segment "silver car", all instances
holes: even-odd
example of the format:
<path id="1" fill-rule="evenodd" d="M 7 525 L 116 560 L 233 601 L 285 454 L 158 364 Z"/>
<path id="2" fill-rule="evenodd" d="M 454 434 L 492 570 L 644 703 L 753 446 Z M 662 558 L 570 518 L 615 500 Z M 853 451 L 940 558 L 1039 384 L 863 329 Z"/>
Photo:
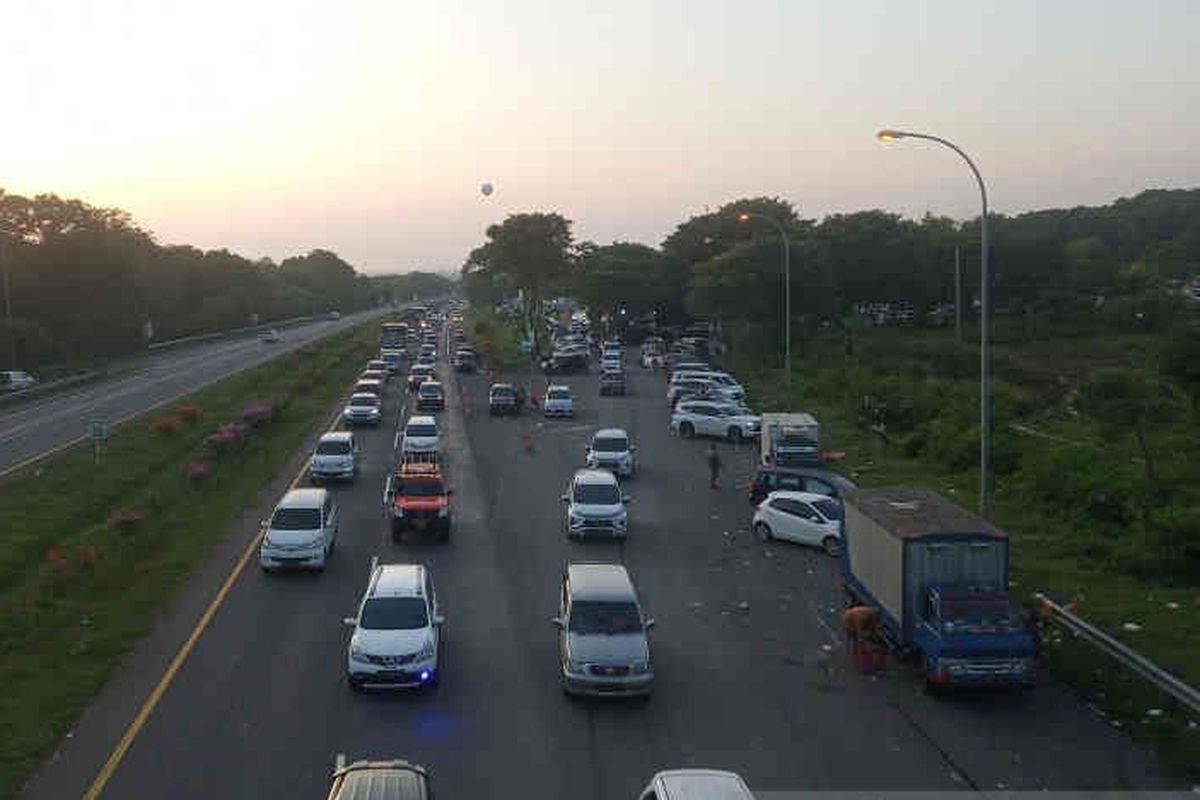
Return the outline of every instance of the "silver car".
<path id="1" fill-rule="evenodd" d="M 654 620 L 644 616 L 628 572 L 619 564 L 576 563 L 568 565 L 563 575 L 558 614 L 552 621 L 559 631 L 560 672 L 562 689 L 567 695 L 624 695 L 645 696 L 650 693 L 654 679 L 648 633 L 654 626 Z"/>

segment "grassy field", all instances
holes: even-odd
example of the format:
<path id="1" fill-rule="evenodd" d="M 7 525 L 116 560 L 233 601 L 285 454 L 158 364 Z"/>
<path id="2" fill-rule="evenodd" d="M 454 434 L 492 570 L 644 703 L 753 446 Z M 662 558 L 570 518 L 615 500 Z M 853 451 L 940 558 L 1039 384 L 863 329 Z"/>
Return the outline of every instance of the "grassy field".
<path id="1" fill-rule="evenodd" d="M 1025 603 L 1038 591 L 1062 602 L 1075 601 L 1077 613 L 1193 685 L 1200 685 L 1200 576 L 1164 546 L 1157 528 L 1198 511 L 1193 487 L 1197 456 L 1195 419 L 1185 416 L 1153 433 L 1148 444 L 1160 456 L 1159 483 L 1146 491 L 1161 504 L 1147 525 L 1139 517 L 1136 487 L 1145 484 L 1144 467 L 1130 438 L 1111 439 L 1076 409 L 1076 388 L 1097 368 L 1115 366 L 1151 375 L 1162 338 L 1149 335 L 1112 336 L 1000 343 L 995 353 L 994 486 L 992 519 L 1011 535 L 1013 591 Z M 810 410 L 821 422 L 823 445 L 846 453 L 838 468 L 861 485 L 907 484 L 931 487 L 973 509 L 978 503 L 978 350 L 955 346 L 951 332 L 890 330 L 861 333 L 848 355 L 845 341 L 809 342 L 794 357 L 792 396 L 785 398 L 780 371 L 755 367 L 758 357 L 744 357 L 737 368 L 758 408 Z M 1149 741 L 1180 772 L 1200 780 L 1200 721 L 1085 644 L 1047 630 L 1043 650 L 1050 666 L 1118 725 Z M 887 441 L 871 428 L 864 402 L 888 405 Z"/>
<path id="2" fill-rule="evenodd" d="M 163 602 L 296 451 L 375 350 L 378 334 L 376 322 L 307 346 L 200 391 L 175 407 L 154 411 L 117 429 L 109 440 L 99 466 L 90 447 L 77 448 L 0 487 L 0 631 L 0 719 L 0 797 L 13 796 L 23 780 L 58 742 L 131 646 L 148 629 Z"/>

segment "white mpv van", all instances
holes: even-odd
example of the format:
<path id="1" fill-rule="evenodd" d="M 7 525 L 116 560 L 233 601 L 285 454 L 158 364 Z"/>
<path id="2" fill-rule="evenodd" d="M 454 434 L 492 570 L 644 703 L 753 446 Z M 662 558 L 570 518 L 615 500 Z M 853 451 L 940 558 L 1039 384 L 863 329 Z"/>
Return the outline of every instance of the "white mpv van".
<path id="1" fill-rule="evenodd" d="M 278 504 L 270 520 L 260 546 L 260 564 L 264 571 L 292 568 L 323 570 L 334 548 L 338 525 L 338 512 L 332 493 L 322 487 L 290 490 Z"/>

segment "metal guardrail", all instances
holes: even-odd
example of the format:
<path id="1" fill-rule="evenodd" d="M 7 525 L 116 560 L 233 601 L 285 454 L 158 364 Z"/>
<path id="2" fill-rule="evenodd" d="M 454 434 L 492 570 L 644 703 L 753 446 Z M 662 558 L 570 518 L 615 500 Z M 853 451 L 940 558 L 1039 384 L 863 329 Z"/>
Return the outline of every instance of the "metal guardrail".
<path id="1" fill-rule="evenodd" d="M 1052 621 L 1088 641 L 1127 668 L 1143 677 L 1157 688 L 1171 696 L 1195 713 L 1200 715 L 1200 690 L 1190 686 L 1125 645 L 1051 600 L 1040 592 L 1033 596 L 1039 600 L 1045 610 L 1049 612 Z"/>
<path id="2" fill-rule="evenodd" d="M 247 333 L 268 331 L 272 329 L 288 327 L 306 322 L 330 318 L 327 314 L 286 319 L 266 322 L 256 325 L 218 331 L 148 344 L 145 350 L 154 351 L 182 345 L 203 342 Z"/>

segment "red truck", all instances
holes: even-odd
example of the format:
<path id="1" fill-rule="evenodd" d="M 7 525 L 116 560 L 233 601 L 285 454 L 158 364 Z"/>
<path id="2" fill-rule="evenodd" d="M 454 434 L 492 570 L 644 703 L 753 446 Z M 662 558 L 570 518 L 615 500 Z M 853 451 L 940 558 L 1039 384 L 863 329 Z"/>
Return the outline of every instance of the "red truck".
<path id="1" fill-rule="evenodd" d="M 452 492 L 446 485 L 440 465 L 433 462 L 406 462 L 400 466 L 389 483 L 386 504 L 393 538 L 398 540 L 406 530 L 433 531 L 442 542 L 448 540 L 451 526 L 450 499 Z"/>

